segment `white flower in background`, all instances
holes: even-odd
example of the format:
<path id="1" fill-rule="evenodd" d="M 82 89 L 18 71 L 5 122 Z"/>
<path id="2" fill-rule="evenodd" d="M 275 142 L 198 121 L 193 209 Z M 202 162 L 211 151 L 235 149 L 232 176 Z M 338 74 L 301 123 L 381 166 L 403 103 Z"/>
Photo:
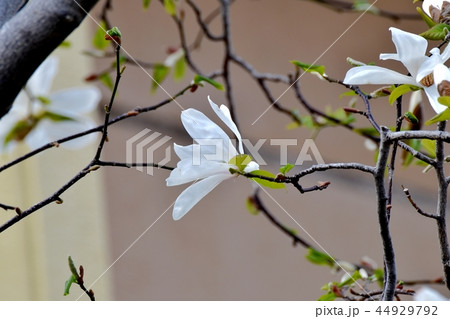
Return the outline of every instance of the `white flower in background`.
<path id="1" fill-rule="evenodd" d="M 417 290 L 413 298 L 416 301 L 447 301 L 450 299 L 448 299 L 441 294 L 435 290 L 425 286 Z"/>
<path id="2" fill-rule="evenodd" d="M 239 166 L 232 164 L 236 162 L 236 156 L 244 154 L 241 135 L 231 117 L 229 109 L 223 105 L 219 107 L 208 97 L 209 103 L 214 111 L 223 122 L 228 126 L 238 139 L 238 152 L 227 135 L 221 128 L 202 113 L 195 109 L 187 109 L 181 113 L 181 120 L 186 130 L 197 144 L 185 146 L 180 146 L 174 143 L 174 149 L 180 160 L 175 168 L 167 179 L 167 186 L 172 186 L 179 185 L 191 182 L 195 182 L 181 193 L 174 204 L 173 215 L 174 220 L 178 220 L 182 217 L 205 196 L 210 192 L 218 185 L 225 180 L 235 176 L 230 170 L 240 170 Z M 243 171 L 248 173 L 259 169 L 259 165 L 253 161 L 249 161 L 250 157 L 245 155 L 248 162 Z"/>
<path id="3" fill-rule="evenodd" d="M 439 94 L 435 85 L 434 85 L 432 76 L 435 66 L 445 63 L 450 57 L 450 48 L 448 45 L 441 55 L 439 48 L 434 48 L 430 51 L 431 57 L 426 56 L 427 42 L 424 38 L 418 35 L 400 30 L 392 27 L 390 29 L 392 33 L 392 39 L 398 52 L 394 54 L 380 54 L 380 59 L 385 60 L 392 59 L 402 62 L 408 71 L 410 75 L 405 75 L 389 69 L 377 66 L 362 66 L 353 68 L 348 71 L 343 82 L 351 85 L 374 84 L 411 84 L 423 88 L 432 106 L 436 113 L 440 113 L 448 108 L 437 101 Z"/>
<path id="4" fill-rule="evenodd" d="M 447 17 L 450 12 L 450 3 L 449 1 L 439 0 L 424 0 L 423 4 L 422 5 L 423 11 L 431 17 L 435 22 L 440 23 L 448 23 L 448 17 Z"/>
<path id="5" fill-rule="evenodd" d="M 50 88 L 58 67 L 58 60 L 54 57 L 49 57 L 39 67 L 30 78 L 25 87 L 20 93 L 14 102 L 11 109 L 0 121 L 0 152 L 11 151 L 17 142 L 24 141 L 31 149 L 35 149 L 45 144 L 76 133 L 82 132 L 95 126 L 95 122 L 91 119 L 82 115 L 95 109 L 101 97 L 99 90 L 94 87 L 71 88 L 50 93 Z M 93 133 L 83 137 L 61 144 L 68 148 L 81 148 L 96 139 Z"/>

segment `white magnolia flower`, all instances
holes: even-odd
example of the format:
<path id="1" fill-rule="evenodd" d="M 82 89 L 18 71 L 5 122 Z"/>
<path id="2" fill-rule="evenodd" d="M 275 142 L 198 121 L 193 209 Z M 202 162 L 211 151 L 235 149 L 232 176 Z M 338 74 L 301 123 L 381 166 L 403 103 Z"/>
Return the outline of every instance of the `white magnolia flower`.
<path id="1" fill-rule="evenodd" d="M 97 106 L 101 96 L 99 91 L 96 87 L 71 88 L 50 93 L 50 88 L 58 67 L 58 60 L 54 57 L 49 57 L 39 67 L 30 78 L 25 87 L 20 93 L 14 102 L 11 109 L 0 121 L 0 152 L 11 151 L 16 142 L 24 140 L 29 147 L 33 149 L 66 136 L 84 131 L 95 126 L 95 121 L 81 114 L 89 113 Z M 80 148 L 93 141 L 96 137 L 92 134 L 68 142 L 61 145 L 70 148 Z"/>
<path id="2" fill-rule="evenodd" d="M 174 144 L 174 149 L 180 160 L 175 168 L 167 179 L 167 186 L 172 186 L 179 185 L 191 182 L 195 182 L 181 193 L 174 204 L 173 215 L 174 220 L 178 220 L 182 217 L 205 196 L 223 181 L 234 176 L 229 169 L 240 170 L 237 166 L 229 162 L 239 154 L 244 154 L 241 135 L 231 117 L 229 109 L 224 105 L 218 106 L 208 97 L 209 102 L 212 108 L 221 120 L 228 126 L 238 139 L 238 150 L 233 146 L 231 141 L 227 134 L 217 125 L 201 112 L 195 109 L 188 109 L 182 112 L 181 117 L 182 122 L 186 130 L 197 144 L 182 146 Z M 252 161 L 245 166 L 244 172 L 248 173 L 259 169 L 259 165 L 256 162 Z"/>
<path id="3" fill-rule="evenodd" d="M 408 71 L 410 75 L 405 75 L 389 69 L 377 66 L 362 66 L 353 68 L 348 71 L 343 83 L 354 85 L 369 84 L 411 84 L 423 88 L 432 106 L 436 113 L 440 113 L 448 108 L 437 101 L 439 94 L 436 87 L 433 83 L 432 74 L 435 66 L 445 63 L 450 57 L 450 50 L 448 45 L 441 55 L 438 48 L 430 49 L 431 57 L 426 56 L 427 45 L 427 41 L 421 36 L 391 27 L 392 39 L 398 52 L 394 54 L 380 54 L 380 59 L 385 60 L 392 59 L 402 62 Z"/>
<path id="4" fill-rule="evenodd" d="M 414 298 L 415 301 L 447 301 L 450 299 L 448 299 L 444 296 L 435 290 L 425 286 L 417 290 L 413 298 Z"/>

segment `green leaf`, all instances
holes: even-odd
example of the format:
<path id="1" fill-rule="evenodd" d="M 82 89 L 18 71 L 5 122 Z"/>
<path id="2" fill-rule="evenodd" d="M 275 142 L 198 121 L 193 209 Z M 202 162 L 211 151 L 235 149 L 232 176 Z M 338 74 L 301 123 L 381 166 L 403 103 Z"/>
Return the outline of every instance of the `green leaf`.
<path id="1" fill-rule="evenodd" d="M 314 73 L 318 73 L 322 76 L 324 76 L 325 70 L 325 66 L 320 65 L 306 64 L 296 60 L 292 60 L 289 62 L 299 67 L 305 71 L 305 72 Z"/>
<path id="2" fill-rule="evenodd" d="M 438 99 L 438 101 L 439 103 L 444 105 L 448 107 L 450 107 L 450 96 L 440 96 Z"/>
<path id="3" fill-rule="evenodd" d="M 290 171 L 291 169 L 295 167 L 295 165 L 288 163 L 284 166 L 280 167 L 280 173 L 284 175 Z"/>
<path id="4" fill-rule="evenodd" d="M 379 137 L 379 133 L 375 128 L 371 127 L 366 127 L 362 128 L 354 128 L 353 131 L 361 135 L 365 136 L 370 135 L 368 136 Z"/>
<path id="5" fill-rule="evenodd" d="M 47 105 L 51 104 L 51 100 L 47 97 L 43 96 L 38 96 L 37 98 L 42 104 Z"/>
<path id="6" fill-rule="evenodd" d="M 75 278 L 77 281 L 80 278 L 77 270 L 71 257 L 71 256 L 68 257 L 68 261 L 69 269 L 70 269 L 72 274 Z"/>
<path id="7" fill-rule="evenodd" d="M 227 163 L 229 164 L 237 166 L 239 171 L 242 172 L 244 172 L 245 167 L 252 161 L 252 157 L 248 155 L 244 154 L 240 154 L 235 156 Z"/>
<path id="8" fill-rule="evenodd" d="M 428 30 L 419 35 L 429 40 L 444 40 L 446 36 L 450 29 L 449 25 L 442 23 L 440 23 L 435 25 Z"/>
<path id="9" fill-rule="evenodd" d="M 75 276 L 73 275 L 71 275 L 71 276 L 65 283 L 64 296 L 69 295 L 70 291 L 70 289 L 73 283 L 77 283 L 77 280 Z"/>
<path id="10" fill-rule="evenodd" d="M 121 38 L 122 36 L 121 32 L 120 31 L 117 26 L 116 28 L 114 25 L 114 27 L 107 31 L 106 33 L 111 37 L 116 37 Z"/>
<path id="11" fill-rule="evenodd" d="M 251 198 L 247 198 L 246 205 L 246 207 L 250 214 L 254 215 L 258 215 L 259 214 L 259 210 L 258 209 L 255 205 L 252 199 Z"/>
<path id="12" fill-rule="evenodd" d="M 172 16 L 176 16 L 176 4 L 175 0 L 164 0 L 163 5 L 164 3 L 164 7 L 167 13 Z"/>
<path id="13" fill-rule="evenodd" d="M 101 82 L 107 87 L 111 90 L 113 90 L 114 85 L 112 80 L 109 74 L 109 73 L 106 72 L 101 74 L 98 77 Z"/>
<path id="14" fill-rule="evenodd" d="M 373 14 L 377 14 L 379 13 L 379 9 L 373 6 L 374 5 L 365 0 L 354 0 L 353 6 L 353 10 L 356 11 L 368 12 Z"/>
<path id="15" fill-rule="evenodd" d="M 38 118 L 39 120 L 45 118 L 55 122 L 70 121 L 75 121 L 73 118 L 63 115 L 56 113 L 55 113 L 48 111 L 43 112 Z"/>
<path id="16" fill-rule="evenodd" d="M 60 43 L 58 47 L 61 48 L 70 48 L 71 46 L 71 42 L 66 40 L 64 40 L 64 41 Z"/>
<path id="17" fill-rule="evenodd" d="M 404 151 L 406 154 L 404 158 L 402 166 L 403 165 L 404 167 L 408 167 L 413 161 L 415 159 L 413 155 L 409 152 Z M 411 139 L 408 144 L 411 147 L 415 150 L 420 150 L 422 142 L 420 139 Z"/>
<path id="18" fill-rule="evenodd" d="M 351 275 L 353 276 L 349 277 L 342 281 L 337 284 L 337 287 L 340 288 L 347 286 L 349 286 L 353 285 L 356 281 L 362 278 L 362 277 L 358 270 L 357 270 Z"/>
<path id="19" fill-rule="evenodd" d="M 156 92 L 156 91 L 160 84 L 164 81 L 168 74 L 170 70 L 170 68 L 162 64 L 157 64 L 154 66 L 153 73 L 153 80 L 151 90 L 152 93 Z"/>
<path id="20" fill-rule="evenodd" d="M 199 84 L 204 81 L 215 87 L 217 89 L 221 91 L 223 91 L 225 90 L 223 85 L 209 78 L 196 74 L 194 77 L 194 82 L 195 84 Z"/>
<path id="21" fill-rule="evenodd" d="M 262 186 L 277 189 L 281 189 L 286 187 L 283 183 L 278 183 L 258 178 L 250 178 Z M 250 173 L 253 175 L 255 175 L 267 177 L 275 179 L 276 177 L 275 175 L 267 171 L 261 170 L 256 170 Z"/>
<path id="22" fill-rule="evenodd" d="M 381 288 L 385 287 L 384 286 L 384 273 L 383 269 L 379 268 L 377 269 L 375 269 L 374 272 L 373 277 L 374 275 L 375 279 L 380 287 Z"/>
<path id="23" fill-rule="evenodd" d="M 286 125 L 286 129 L 288 130 L 292 130 L 297 128 L 301 126 L 301 123 L 297 122 L 298 121 L 294 121 Z"/>
<path id="24" fill-rule="evenodd" d="M 323 295 L 319 297 L 318 301 L 333 301 L 335 300 L 337 296 L 332 292 L 328 292 L 328 293 Z"/>
<path id="25" fill-rule="evenodd" d="M 423 11 L 422 8 L 418 7 L 416 7 L 417 12 L 418 12 L 421 17 L 425 22 L 428 26 L 429 27 L 431 28 L 436 25 L 436 22 Z"/>
<path id="26" fill-rule="evenodd" d="M 105 30 L 107 26 L 105 22 L 106 21 L 101 21 L 100 24 L 100 26 L 98 27 L 93 39 L 93 44 L 97 49 L 101 50 L 105 50 L 108 46 L 109 44 L 107 40 L 105 40 Z"/>
<path id="27" fill-rule="evenodd" d="M 332 257 L 327 254 L 318 251 L 312 248 L 308 248 L 308 252 L 306 256 L 307 259 L 311 262 L 318 265 L 323 265 L 327 266 L 332 267 L 336 264 Z"/>
<path id="28" fill-rule="evenodd" d="M 414 125 L 416 125 L 420 122 L 419 121 L 416 116 L 412 113 L 408 111 L 406 113 L 405 111 L 404 117 L 407 121 Z"/>
<path id="29" fill-rule="evenodd" d="M 438 114 L 432 118 L 430 120 L 426 121 L 425 125 L 430 125 L 439 122 L 445 121 L 449 119 L 450 119 L 450 108 L 448 108 L 442 112 Z"/>
<path id="30" fill-rule="evenodd" d="M 9 143 L 14 140 L 17 141 L 22 141 L 31 131 L 36 125 L 39 122 L 33 117 L 28 117 L 30 118 L 18 121 L 6 135 L 4 139 L 3 144 L 5 146 Z"/>
<path id="31" fill-rule="evenodd" d="M 181 58 L 176 61 L 173 71 L 174 71 L 174 79 L 178 81 L 182 79 L 183 79 L 184 76 L 186 71 L 186 63 L 184 55 Z"/>
<path id="32" fill-rule="evenodd" d="M 420 89 L 419 87 L 412 85 L 406 84 L 404 84 L 397 87 L 393 90 L 389 96 L 389 102 L 391 105 L 401 96 L 411 91 L 415 91 Z"/>
<path id="33" fill-rule="evenodd" d="M 423 139 L 421 143 L 421 145 L 426 152 L 432 157 L 435 158 L 436 156 L 436 150 L 435 152 L 436 146 L 436 141 L 434 140 Z"/>
<path id="34" fill-rule="evenodd" d="M 340 94 L 339 97 L 340 98 L 347 96 L 357 96 L 358 94 L 356 92 L 352 91 L 347 91 L 345 92 Z"/>
<path id="35" fill-rule="evenodd" d="M 143 0 L 143 7 L 144 9 L 148 9 L 150 5 L 151 1 L 152 0 Z"/>

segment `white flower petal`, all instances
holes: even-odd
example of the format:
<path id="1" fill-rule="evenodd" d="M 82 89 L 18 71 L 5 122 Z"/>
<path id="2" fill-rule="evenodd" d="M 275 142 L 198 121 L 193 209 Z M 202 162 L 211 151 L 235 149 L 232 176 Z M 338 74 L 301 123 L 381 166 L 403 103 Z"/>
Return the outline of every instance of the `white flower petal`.
<path id="1" fill-rule="evenodd" d="M 400 61 L 398 54 L 394 53 L 396 54 L 381 53 L 383 54 L 380 54 L 379 59 L 382 60 L 395 60 Z"/>
<path id="2" fill-rule="evenodd" d="M 425 286 L 417 290 L 415 295 L 413 297 L 415 301 L 448 301 L 448 299 L 441 294 L 435 290 Z"/>
<path id="3" fill-rule="evenodd" d="M 443 105 L 438 102 L 438 99 L 440 96 L 437 90 L 436 85 L 433 85 L 429 87 L 425 87 L 424 90 L 430 103 L 432 107 L 436 113 L 440 113 L 447 109 L 447 107 Z"/>
<path id="4" fill-rule="evenodd" d="M 48 109 L 57 113 L 65 112 L 63 114 L 75 114 L 79 115 L 93 111 L 97 106 L 101 98 L 101 94 L 98 88 L 91 86 L 90 87 L 74 88 L 67 89 L 58 91 L 53 93 L 49 96 L 51 103 L 48 107 Z"/>
<path id="5" fill-rule="evenodd" d="M 445 63 L 450 57 L 450 46 L 448 45 L 447 45 L 443 52 L 441 54 L 442 63 Z"/>
<path id="6" fill-rule="evenodd" d="M 212 162 L 207 162 L 202 165 L 193 165 L 190 159 L 178 162 L 177 168 L 172 171 L 170 175 L 166 180 L 166 186 L 172 186 L 179 185 L 191 182 L 200 179 L 206 178 L 213 175 L 222 174 L 229 175 L 231 178 L 231 174 L 229 171 L 230 165 L 226 163 Z"/>
<path id="7" fill-rule="evenodd" d="M 361 66 L 352 68 L 348 71 L 345 78 L 343 82 L 346 84 L 352 84 L 356 85 L 367 84 L 408 84 L 417 85 L 416 81 L 412 77 L 404 75 L 392 70 L 377 66 Z"/>
<path id="8" fill-rule="evenodd" d="M 33 74 L 28 81 L 26 85 L 31 92 L 34 96 L 46 96 L 49 94 L 52 83 L 58 69 L 58 58 L 54 57 L 55 56 L 51 56 L 44 60 L 43 62 L 36 70 Z"/>
<path id="9" fill-rule="evenodd" d="M 166 60 L 164 61 L 164 65 L 168 67 L 173 67 L 177 61 L 183 57 L 184 55 L 184 50 L 181 48 L 179 49 L 173 53 L 167 56 Z"/>
<path id="10" fill-rule="evenodd" d="M 241 135 L 236 125 L 232 119 L 231 116 L 229 109 L 225 105 L 221 105 L 220 108 L 210 99 L 210 96 L 208 96 L 208 100 L 212 108 L 219 117 L 232 131 L 238 139 L 239 146 L 238 147 L 240 153 L 243 154 L 244 152 L 243 150 L 242 139 Z"/>
<path id="11" fill-rule="evenodd" d="M 214 175 L 195 183 L 183 191 L 178 197 L 174 205 L 173 212 L 173 219 L 177 220 L 181 219 L 184 215 L 204 197 L 223 181 L 231 177 L 233 175 L 220 174 L 218 175 Z"/>
<path id="12" fill-rule="evenodd" d="M 450 73 L 449 68 L 442 64 L 439 64 L 435 66 L 433 72 L 434 83 L 437 85 L 441 83 L 442 81 L 447 80 L 445 81 L 450 81 Z"/>
<path id="13" fill-rule="evenodd" d="M 220 155 L 226 161 L 237 155 L 237 152 L 232 145 L 229 137 L 220 127 L 199 111 L 194 109 L 188 109 L 182 112 L 181 117 L 182 122 L 186 130 L 193 139 L 199 144 L 213 147 L 212 153 Z M 216 145 L 218 149 L 215 149 Z"/>
<path id="14" fill-rule="evenodd" d="M 82 117 L 83 118 L 78 118 L 74 121 L 70 121 L 54 122 L 47 119 L 41 120 L 39 124 L 29 133 L 25 139 L 26 143 L 30 148 L 35 149 L 43 145 L 71 135 L 85 131 L 95 126 L 95 122 L 88 118 Z M 71 149 L 79 149 L 93 142 L 97 137 L 97 135 L 93 133 L 64 143 L 64 147 Z"/>
<path id="15" fill-rule="evenodd" d="M 417 90 L 419 91 L 413 91 L 410 97 L 409 106 L 409 111 L 412 112 L 413 112 L 416 107 L 421 103 L 422 103 L 422 94 L 421 90 Z"/>
<path id="16" fill-rule="evenodd" d="M 259 166 L 256 162 L 252 161 L 251 162 L 247 164 L 244 170 L 245 173 L 251 173 L 252 171 L 259 170 Z"/>
<path id="17" fill-rule="evenodd" d="M 443 63 L 442 59 L 439 53 L 438 53 L 433 49 L 438 49 L 436 48 L 432 49 L 434 50 L 430 50 L 435 53 L 430 57 L 425 60 L 418 70 L 416 77 L 416 81 L 419 82 L 425 77 L 432 73 L 436 65 L 441 64 Z"/>
<path id="18" fill-rule="evenodd" d="M 392 27 L 390 28 L 392 35 L 392 40 L 396 46 L 398 57 L 408 70 L 411 74 L 411 75 L 415 77 L 419 68 L 423 62 L 426 57 L 425 54 L 427 49 L 428 43 L 426 39 L 418 35 L 411 33 Z"/>

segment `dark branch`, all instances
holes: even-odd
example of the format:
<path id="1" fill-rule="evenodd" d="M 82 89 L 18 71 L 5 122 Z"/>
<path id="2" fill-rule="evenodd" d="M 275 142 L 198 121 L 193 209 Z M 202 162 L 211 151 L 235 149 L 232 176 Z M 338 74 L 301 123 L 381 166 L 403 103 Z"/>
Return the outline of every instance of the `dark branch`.
<path id="1" fill-rule="evenodd" d="M 8 111 L 15 98 L 35 70 L 56 47 L 80 24 L 90 9 L 96 4 L 98 0 L 32 0 L 0 28 L 0 54 L 1 58 L 0 67 L 0 96 L 2 97 L 0 105 L 0 118 L 4 116 Z"/>

